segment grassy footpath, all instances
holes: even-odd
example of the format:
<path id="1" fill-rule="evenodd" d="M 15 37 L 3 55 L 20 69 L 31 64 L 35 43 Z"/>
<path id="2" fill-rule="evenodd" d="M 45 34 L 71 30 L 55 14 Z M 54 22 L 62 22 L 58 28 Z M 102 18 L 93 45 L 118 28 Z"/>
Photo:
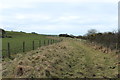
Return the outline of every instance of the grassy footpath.
<path id="1" fill-rule="evenodd" d="M 115 53 L 111 53 L 107 54 L 97 51 L 96 51 L 90 47 L 86 44 L 83 43 L 83 41 L 68 39 L 64 39 L 62 42 L 55 44 L 47 46 L 44 46 L 40 48 L 37 50 L 28 52 L 28 53 L 21 55 L 23 54 L 18 54 L 14 60 L 7 61 L 3 61 L 3 77 L 14 78 L 32 78 L 30 77 L 37 78 L 46 78 L 50 77 L 55 78 L 86 78 L 116 78 L 118 73 L 118 65 L 115 63 L 118 63 L 117 55 Z M 9 66 L 11 67 L 8 67 Z"/>

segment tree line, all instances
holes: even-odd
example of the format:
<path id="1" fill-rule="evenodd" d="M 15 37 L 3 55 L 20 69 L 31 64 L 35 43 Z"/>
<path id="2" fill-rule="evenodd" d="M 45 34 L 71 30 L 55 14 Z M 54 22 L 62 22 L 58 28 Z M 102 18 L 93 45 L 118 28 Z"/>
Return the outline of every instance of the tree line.
<path id="1" fill-rule="evenodd" d="M 75 38 L 84 39 L 91 42 L 92 43 L 93 42 L 97 44 L 99 44 L 111 49 L 112 50 L 116 49 L 116 48 L 120 50 L 120 32 L 107 32 L 101 33 L 96 31 L 98 30 L 92 29 L 87 31 L 89 32 L 85 35 L 83 36 L 75 36 L 71 35 L 73 36 L 66 34 L 61 34 L 58 36 L 63 37 L 68 37 Z"/>

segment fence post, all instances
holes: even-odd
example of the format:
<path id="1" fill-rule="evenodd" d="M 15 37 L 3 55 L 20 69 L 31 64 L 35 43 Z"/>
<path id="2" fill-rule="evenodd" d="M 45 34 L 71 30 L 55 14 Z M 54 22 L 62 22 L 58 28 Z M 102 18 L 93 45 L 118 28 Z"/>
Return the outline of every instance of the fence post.
<path id="1" fill-rule="evenodd" d="M 10 52 L 10 43 L 8 41 L 8 57 L 10 58 L 11 57 Z"/>
<path id="2" fill-rule="evenodd" d="M 52 38 L 51 40 L 51 45 L 52 43 Z"/>
<path id="3" fill-rule="evenodd" d="M 23 42 L 23 52 L 25 52 L 25 42 Z"/>
<path id="4" fill-rule="evenodd" d="M 56 43 L 56 40 L 54 40 L 54 43 Z"/>
<path id="5" fill-rule="evenodd" d="M 49 39 L 48 41 L 48 46 L 49 44 Z"/>
<path id="6" fill-rule="evenodd" d="M 33 42 L 33 51 L 34 49 L 34 40 Z"/>
<path id="7" fill-rule="evenodd" d="M 116 43 L 116 50 L 118 50 L 118 43 Z"/>
<path id="8" fill-rule="evenodd" d="M 53 43 L 53 38 L 51 41 L 52 45 Z"/>
<path id="9" fill-rule="evenodd" d="M 46 45 L 46 41 L 44 39 L 44 47 Z"/>
<path id="10" fill-rule="evenodd" d="M 54 44 L 54 40 L 53 38 L 53 42 Z"/>
<path id="11" fill-rule="evenodd" d="M 41 47 L 41 40 L 39 40 L 39 47 Z"/>

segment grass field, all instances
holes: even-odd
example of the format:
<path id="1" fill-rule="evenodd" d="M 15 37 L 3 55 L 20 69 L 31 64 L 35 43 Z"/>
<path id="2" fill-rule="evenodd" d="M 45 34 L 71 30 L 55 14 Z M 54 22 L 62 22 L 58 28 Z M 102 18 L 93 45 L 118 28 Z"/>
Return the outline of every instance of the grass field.
<path id="1" fill-rule="evenodd" d="M 33 49 L 33 39 L 34 41 L 35 49 L 39 47 L 39 42 L 41 42 L 41 46 L 44 45 L 44 40 L 45 40 L 47 45 L 48 41 L 48 40 L 52 40 L 46 37 L 48 36 L 43 35 L 35 34 L 20 32 L 14 32 L 8 31 L 6 32 L 7 36 L 12 36 L 12 38 L 3 38 L 2 41 L 2 52 L 3 54 L 2 55 L 6 57 L 8 54 L 7 55 L 8 49 L 8 41 L 10 44 L 10 52 L 12 55 L 16 53 L 20 53 L 23 52 L 23 42 L 25 42 L 25 51 L 29 51 Z"/>
<path id="2" fill-rule="evenodd" d="M 68 39 L 64 39 L 62 42 L 47 46 L 44 46 L 36 50 L 28 52 L 25 54 L 17 54 L 16 58 L 14 60 L 4 61 L 2 62 L 3 68 L 3 78 L 117 78 L 118 72 L 118 56 L 116 53 L 112 52 L 108 54 L 103 53 L 97 50 L 94 50 L 91 46 L 87 44 L 82 40 Z M 10 66 L 12 67 L 7 67 Z"/>

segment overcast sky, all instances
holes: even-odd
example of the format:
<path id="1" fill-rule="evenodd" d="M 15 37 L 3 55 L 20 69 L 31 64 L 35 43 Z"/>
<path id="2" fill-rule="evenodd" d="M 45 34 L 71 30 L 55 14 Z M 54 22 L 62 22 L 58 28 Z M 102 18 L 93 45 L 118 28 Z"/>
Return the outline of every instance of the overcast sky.
<path id="1" fill-rule="evenodd" d="M 96 29 L 101 32 L 117 30 L 118 28 L 118 0 L 0 0 L 0 28 L 2 28 L 6 30 L 23 31 L 28 32 L 36 32 L 42 34 L 55 34 L 66 33 L 76 35 L 82 35 L 86 33 L 90 29 Z"/>

